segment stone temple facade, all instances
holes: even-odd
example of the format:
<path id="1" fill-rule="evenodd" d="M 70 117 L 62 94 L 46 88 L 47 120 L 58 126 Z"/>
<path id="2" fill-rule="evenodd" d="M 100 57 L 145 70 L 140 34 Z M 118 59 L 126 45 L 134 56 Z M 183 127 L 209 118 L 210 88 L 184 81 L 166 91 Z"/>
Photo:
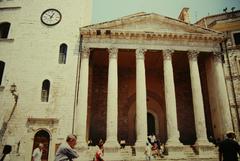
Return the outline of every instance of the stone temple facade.
<path id="1" fill-rule="evenodd" d="M 30 161 L 33 150 L 40 142 L 44 143 L 45 149 L 42 160 L 53 160 L 57 148 L 69 133 L 75 133 L 78 137 L 78 150 L 81 156 L 79 160 L 92 160 L 96 146 L 88 147 L 87 143 L 90 139 L 95 146 L 101 138 L 104 142 L 106 160 L 144 160 L 143 151 L 148 135 L 154 133 L 159 140 L 166 144 L 167 152 L 165 160 L 217 160 L 216 148 L 209 142 L 209 138 L 223 139 L 226 131 L 236 129 L 238 113 L 233 111 L 238 104 L 232 105 L 228 89 L 233 86 L 227 84 L 225 65 L 222 58 L 226 55 L 226 48 L 223 47 L 226 40 L 224 33 L 213 30 L 208 27 L 189 23 L 186 10 L 181 11 L 180 19 L 175 19 L 153 13 L 138 13 L 107 22 L 90 25 L 91 11 L 91 1 L 85 0 L 74 0 L 67 2 L 52 1 L 48 3 L 27 0 L 27 1 L 16 0 L 8 1 L 2 0 L 0 10 L 1 14 L 0 19 L 0 108 L 2 112 L 0 119 L 1 145 L 9 144 L 13 145 L 12 159 L 18 161 Z M 126 149 L 120 149 L 120 140 L 126 140 Z"/>

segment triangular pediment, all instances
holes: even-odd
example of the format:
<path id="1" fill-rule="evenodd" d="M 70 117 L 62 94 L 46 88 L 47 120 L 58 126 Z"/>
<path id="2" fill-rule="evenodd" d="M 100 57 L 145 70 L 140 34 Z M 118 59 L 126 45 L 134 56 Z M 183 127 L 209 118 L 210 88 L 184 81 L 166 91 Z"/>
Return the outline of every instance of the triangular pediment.
<path id="1" fill-rule="evenodd" d="M 203 28 L 199 26 L 181 21 L 182 20 L 179 20 L 153 13 L 146 13 L 142 12 L 140 13 L 139 13 L 127 16 L 114 20 L 101 23 L 94 24 L 89 26 L 83 27 L 85 29 L 103 29 L 110 30 L 131 31 L 158 32 L 181 33 L 189 33 L 210 34 L 218 34 L 219 32 Z"/>

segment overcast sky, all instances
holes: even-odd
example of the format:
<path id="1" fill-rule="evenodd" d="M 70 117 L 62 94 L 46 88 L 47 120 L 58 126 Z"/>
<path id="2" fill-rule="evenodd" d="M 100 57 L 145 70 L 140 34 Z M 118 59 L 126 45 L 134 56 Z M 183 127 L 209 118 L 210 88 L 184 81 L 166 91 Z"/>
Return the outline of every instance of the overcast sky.
<path id="1" fill-rule="evenodd" d="M 189 11 L 191 24 L 203 17 L 214 14 L 223 13 L 223 9 L 227 6 L 229 13 L 232 7 L 237 8 L 234 10 L 240 10 L 240 0 L 93 0 L 93 4 L 92 23 L 96 23 L 103 22 L 116 19 L 125 16 L 139 12 L 145 12 L 149 13 L 153 12 L 162 15 L 174 18 L 178 18 L 179 14 L 183 7 L 187 7 L 191 9 Z"/>

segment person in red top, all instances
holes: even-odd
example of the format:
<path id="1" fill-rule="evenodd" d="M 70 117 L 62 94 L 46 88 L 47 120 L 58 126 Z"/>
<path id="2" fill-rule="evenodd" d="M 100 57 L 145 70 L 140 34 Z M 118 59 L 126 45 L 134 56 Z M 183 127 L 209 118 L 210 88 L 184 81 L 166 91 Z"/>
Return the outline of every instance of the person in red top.
<path id="1" fill-rule="evenodd" d="M 104 144 L 102 140 L 100 140 L 98 146 L 99 148 L 96 152 L 95 157 L 95 161 L 104 161 L 103 157 L 104 153 L 104 149 L 103 144 Z"/>

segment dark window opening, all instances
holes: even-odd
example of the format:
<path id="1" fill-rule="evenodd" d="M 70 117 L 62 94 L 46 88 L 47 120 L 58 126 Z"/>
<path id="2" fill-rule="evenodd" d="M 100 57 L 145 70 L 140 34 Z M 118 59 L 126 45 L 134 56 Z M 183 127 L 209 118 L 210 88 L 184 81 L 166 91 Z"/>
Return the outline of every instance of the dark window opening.
<path id="1" fill-rule="evenodd" d="M 111 30 L 106 30 L 105 34 L 106 32 L 106 35 L 110 35 L 111 34 Z"/>
<path id="2" fill-rule="evenodd" d="M 96 33 L 97 35 L 101 35 L 101 30 L 97 30 Z"/>
<path id="3" fill-rule="evenodd" d="M 6 22 L 2 23 L 0 25 L 0 38 L 7 38 L 8 36 L 9 31 L 10 27 L 10 23 Z"/>
<path id="4" fill-rule="evenodd" d="M 5 63 L 2 61 L 0 61 L 0 85 L 2 85 L 3 74 L 4 72 Z"/>
<path id="5" fill-rule="evenodd" d="M 41 99 L 42 102 L 48 102 L 49 96 L 50 82 L 49 80 L 44 80 L 42 84 Z"/>
<path id="6" fill-rule="evenodd" d="M 235 45 L 240 45 L 240 33 L 236 33 L 234 34 L 233 34 Z"/>
<path id="7" fill-rule="evenodd" d="M 66 44 L 62 44 L 60 45 L 59 54 L 59 64 L 66 64 L 67 50 L 67 45 Z"/>
<path id="8" fill-rule="evenodd" d="M 155 126 L 155 120 L 154 116 L 150 113 L 148 111 L 147 116 L 147 125 L 148 129 L 147 127 L 148 131 L 148 135 L 156 134 L 155 133 L 155 129 L 156 131 Z"/>

